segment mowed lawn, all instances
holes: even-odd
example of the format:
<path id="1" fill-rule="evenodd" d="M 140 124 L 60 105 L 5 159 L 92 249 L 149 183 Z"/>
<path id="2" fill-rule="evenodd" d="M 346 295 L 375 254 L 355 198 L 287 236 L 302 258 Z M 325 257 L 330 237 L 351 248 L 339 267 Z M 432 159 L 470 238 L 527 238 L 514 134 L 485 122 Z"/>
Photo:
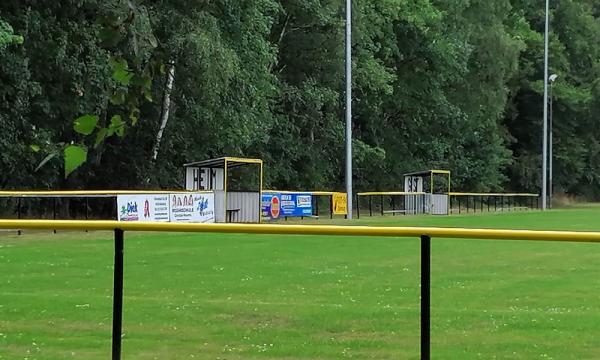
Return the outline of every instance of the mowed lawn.
<path id="1" fill-rule="evenodd" d="M 125 285 L 123 359 L 419 359 L 419 239 L 351 237 L 125 233 Z M 600 244 L 432 239 L 432 359 L 600 359 Z M 0 359 L 110 359 L 113 245 L 110 232 L 68 233 L 28 232 L 21 236 L 0 232 Z M 587 206 L 564 210 L 441 217 L 406 217 L 366 218 L 351 223 L 364 225 L 435 226 L 538 229 L 600 230 L 600 206 Z M 310 223 L 332 223 L 321 219 Z"/>

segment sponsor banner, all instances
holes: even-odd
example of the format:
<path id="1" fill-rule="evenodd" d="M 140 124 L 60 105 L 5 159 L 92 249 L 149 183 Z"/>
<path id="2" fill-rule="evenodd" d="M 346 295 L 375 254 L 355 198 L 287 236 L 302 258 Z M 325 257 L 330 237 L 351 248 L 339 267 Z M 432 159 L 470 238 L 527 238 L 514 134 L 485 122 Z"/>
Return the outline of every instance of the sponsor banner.
<path id="1" fill-rule="evenodd" d="M 262 217 L 273 219 L 279 219 L 281 212 L 281 194 L 276 194 L 271 193 L 267 194 L 262 194 L 261 203 L 261 213 Z"/>
<path id="2" fill-rule="evenodd" d="M 287 193 L 283 194 L 279 193 L 262 194 L 261 205 L 261 216 L 273 219 L 277 219 L 283 217 L 292 217 L 313 216 L 312 197 L 310 193 Z"/>
<path id="3" fill-rule="evenodd" d="M 215 222 L 215 216 L 214 193 L 204 193 L 200 194 L 196 193 L 182 193 L 178 194 L 169 194 L 170 218 L 171 222 L 204 223 L 211 223 Z"/>
<path id="4" fill-rule="evenodd" d="M 117 216 L 119 221 L 157 222 L 169 222 L 170 217 L 169 206 L 169 196 L 166 194 L 155 194 L 151 195 L 117 195 Z"/>
<path id="5" fill-rule="evenodd" d="M 347 193 L 334 193 L 332 196 L 333 210 L 333 214 L 336 215 L 347 215 Z"/>
<path id="6" fill-rule="evenodd" d="M 287 194 L 281 194 L 281 216 L 294 217 L 308 216 L 312 216 L 313 212 L 312 207 L 312 195 L 309 193 L 291 193 Z"/>

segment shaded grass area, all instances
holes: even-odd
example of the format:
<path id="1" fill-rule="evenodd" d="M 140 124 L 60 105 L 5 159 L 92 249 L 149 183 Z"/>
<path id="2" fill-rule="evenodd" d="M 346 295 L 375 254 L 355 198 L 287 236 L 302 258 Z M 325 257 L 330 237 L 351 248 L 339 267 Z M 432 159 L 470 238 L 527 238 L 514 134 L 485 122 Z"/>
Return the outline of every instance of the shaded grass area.
<path id="1" fill-rule="evenodd" d="M 126 234 L 123 359 L 418 359 L 419 336 L 419 239 L 211 234 Z M 600 276 L 600 245 L 502 241 L 432 239 L 432 357 L 438 359 L 600 359 Z M 107 359 L 110 354 L 113 243 L 111 233 L 27 233 L 21 237 L 0 233 L 0 359 Z M 565 210 L 443 217 L 404 217 L 366 218 L 352 223 L 364 225 L 437 226 L 536 229 L 600 230 L 598 206 L 589 206 Z"/>

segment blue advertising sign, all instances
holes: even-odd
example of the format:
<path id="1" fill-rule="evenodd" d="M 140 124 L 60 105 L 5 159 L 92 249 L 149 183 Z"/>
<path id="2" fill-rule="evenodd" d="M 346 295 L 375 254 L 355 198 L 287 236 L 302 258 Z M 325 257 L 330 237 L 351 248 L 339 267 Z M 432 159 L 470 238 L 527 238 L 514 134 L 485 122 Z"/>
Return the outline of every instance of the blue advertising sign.
<path id="1" fill-rule="evenodd" d="M 310 216 L 312 215 L 312 197 L 310 193 L 290 193 L 286 194 L 281 194 L 281 216 L 293 217 Z"/>
<path id="2" fill-rule="evenodd" d="M 313 212 L 312 205 L 312 197 L 310 193 L 287 193 L 283 194 L 277 193 L 268 193 L 262 195 L 262 215 L 269 218 L 274 219 L 282 217 L 295 217 L 312 216 Z"/>
<path id="3" fill-rule="evenodd" d="M 279 218 L 281 210 L 280 204 L 281 204 L 280 198 L 282 194 L 274 193 L 263 193 L 261 200 L 261 212 L 263 217 L 267 217 L 271 219 L 275 219 Z"/>

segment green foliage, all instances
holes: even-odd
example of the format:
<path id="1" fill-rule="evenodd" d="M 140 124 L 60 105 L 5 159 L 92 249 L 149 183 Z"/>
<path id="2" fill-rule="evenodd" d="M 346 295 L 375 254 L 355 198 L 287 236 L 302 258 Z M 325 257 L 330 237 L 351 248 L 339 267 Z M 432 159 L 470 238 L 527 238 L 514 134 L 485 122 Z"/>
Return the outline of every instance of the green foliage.
<path id="1" fill-rule="evenodd" d="M 0 51 L 4 50 L 8 45 L 15 44 L 22 44 L 24 40 L 22 36 L 15 35 L 12 26 L 1 19 L 0 20 Z"/>
<path id="2" fill-rule="evenodd" d="M 68 145 L 64 150 L 65 175 L 65 178 L 76 169 L 82 165 L 87 159 L 87 149 L 77 145 Z"/>
<path id="3" fill-rule="evenodd" d="M 261 157 L 266 160 L 266 187 L 343 189 L 344 137 L 344 4 L 338 0 L 181 1 L 98 0 L 57 2 L 41 5 L 10 0 L 0 3 L 0 125 L 6 135 L 0 139 L 0 186 L 61 187 L 98 187 L 181 186 L 181 163 L 225 155 Z M 355 183 L 359 190 L 400 189 L 403 172 L 436 167 L 452 169 L 455 189 L 474 191 L 502 190 L 535 191 L 539 188 L 543 75 L 543 11 L 535 0 L 462 1 L 458 0 L 354 0 L 353 116 Z M 594 119 L 600 108 L 599 0 L 553 2 L 550 70 L 560 76 L 553 88 L 554 110 L 555 185 L 558 191 L 599 197 L 600 129 Z M 169 115 L 156 164 L 149 159 L 162 118 L 168 68 L 176 68 Z M 65 149 L 72 145 L 88 150 L 86 172 L 76 171 L 64 180 L 59 162 L 52 159 L 62 157 L 66 169 Z"/>
<path id="4" fill-rule="evenodd" d="M 85 135 L 90 135 L 95 129 L 98 122 L 98 116 L 85 115 L 75 120 L 74 125 L 74 130 L 80 134 Z"/>

